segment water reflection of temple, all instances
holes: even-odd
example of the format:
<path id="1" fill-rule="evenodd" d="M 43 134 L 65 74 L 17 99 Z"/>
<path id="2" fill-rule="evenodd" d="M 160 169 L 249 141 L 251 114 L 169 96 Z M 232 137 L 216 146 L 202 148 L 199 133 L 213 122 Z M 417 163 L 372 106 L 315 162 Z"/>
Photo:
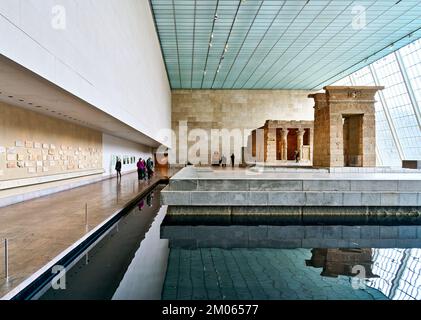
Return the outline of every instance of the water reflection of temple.
<path id="1" fill-rule="evenodd" d="M 318 268 L 323 268 L 321 275 L 328 277 L 338 277 L 339 275 L 348 276 L 355 276 L 358 274 L 352 269 L 356 266 L 362 266 L 365 272 L 362 276 L 365 278 L 369 278 L 378 277 L 372 271 L 372 249 L 355 249 L 352 248 L 348 249 L 312 249 L 312 256 L 310 260 L 306 260 L 306 265 Z"/>

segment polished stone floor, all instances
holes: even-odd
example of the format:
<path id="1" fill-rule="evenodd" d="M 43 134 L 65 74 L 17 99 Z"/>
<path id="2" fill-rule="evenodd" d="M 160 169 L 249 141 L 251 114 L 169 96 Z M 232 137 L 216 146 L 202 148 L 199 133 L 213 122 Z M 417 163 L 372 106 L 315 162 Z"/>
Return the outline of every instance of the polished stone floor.
<path id="1" fill-rule="evenodd" d="M 120 184 L 115 178 L 96 183 L 6 207 L 0 209 L 0 237 L 1 241 L 0 252 L 0 298 L 7 293 L 87 233 L 87 227 L 91 230 L 115 213 L 120 210 L 134 197 L 163 176 L 172 173 L 162 172 L 150 181 L 138 182 L 136 173 L 124 175 Z M 6 282 L 4 268 L 4 249 L 3 242 L 7 237 L 9 244 L 9 278 Z M 88 210 L 88 224 L 85 220 L 85 208 L 87 204 Z"/>

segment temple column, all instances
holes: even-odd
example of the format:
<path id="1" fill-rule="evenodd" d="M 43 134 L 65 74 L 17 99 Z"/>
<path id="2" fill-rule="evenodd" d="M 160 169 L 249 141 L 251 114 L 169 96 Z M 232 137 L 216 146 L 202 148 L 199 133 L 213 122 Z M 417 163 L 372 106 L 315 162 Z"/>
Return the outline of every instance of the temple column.
<path id="1" fill-rule="evenodd" d="M 281 155 L 281 160 L 286 161 L 287 159 L 288 140 L 287 139 L 289 130 L 285 128 L 282 128 L 281 135 L 282 146 Z"/>
<path id="2" fill-rule="evenodd" d="M 300 129 L 298 130 L 297 131 L 297 149 L 299 153 L 299 157 L 300 161 L 302 161 L 303 155 L 303 146 L 305 130 L 304 129 Z"/>
<path id="3" fill-rule="evenodd" d="M 272 128 L 270 128 L 267 133 L 266 142 L 267 146 L 266 155 L 266 162 L 271 163 L 275 163 L 276 161 L 276 142 L 277 144 L 276 137 L 276 130 Z"/>

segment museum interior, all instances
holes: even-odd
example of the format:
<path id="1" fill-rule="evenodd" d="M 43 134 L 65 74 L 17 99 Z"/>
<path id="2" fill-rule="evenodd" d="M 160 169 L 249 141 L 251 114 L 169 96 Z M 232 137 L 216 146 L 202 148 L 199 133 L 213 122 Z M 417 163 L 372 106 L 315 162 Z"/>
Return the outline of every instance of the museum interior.
<path id="1" fill-rule="evenodd" d="M 28 1 L 0 0 L 0 235 L 0 298 L 4 300 L 60 300 L 64 299 L 137 300 L 225 300 L 421 300 L 421 0 L 402 1 L 248 0 L 92 0 Z"/>

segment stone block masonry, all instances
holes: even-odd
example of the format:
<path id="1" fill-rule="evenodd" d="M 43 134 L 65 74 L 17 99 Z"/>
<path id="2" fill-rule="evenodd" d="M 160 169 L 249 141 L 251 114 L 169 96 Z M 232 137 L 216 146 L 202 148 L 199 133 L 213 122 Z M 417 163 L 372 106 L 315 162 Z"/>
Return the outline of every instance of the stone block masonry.
<path id="1" fill-rule="evenodd" d="M 375 107 L 375 96 L 378 91 L 384 89 L 384 87 L 343 87 L 329 86 L 324 88 L 327 93 L 320 93 L 309 95 L 309 98 L 313 98 L 315 102 L 314 143 L 313 165 L 317 167 L 376 167 Z"/>

